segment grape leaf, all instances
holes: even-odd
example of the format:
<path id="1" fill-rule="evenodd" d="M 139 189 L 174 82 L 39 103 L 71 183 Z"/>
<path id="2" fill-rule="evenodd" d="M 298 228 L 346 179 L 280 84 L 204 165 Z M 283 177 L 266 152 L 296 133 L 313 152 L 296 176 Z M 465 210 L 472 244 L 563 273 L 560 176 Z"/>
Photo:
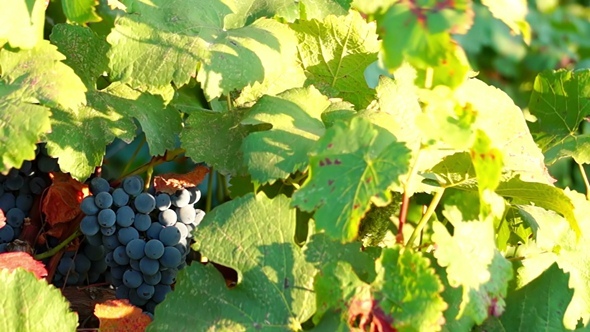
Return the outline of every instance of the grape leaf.
<path id="1" fill-rule="evenodd" d="M 192 170 L 184 174 L 168 173 L 158 175 L 153 177 L 153 187 L 156 192 L 164 192 L 171 195 L 182 189 L 196 187 L 203 181 L 205 177 L 211 170 L 205 166 L 199 165 Z"/>
<path id="2" fill-rule="evenodd" d="M 13 271 L 18 268 L 22 268 L 34 274 L 37 279 L 41 279 L 46 277 L 48 273 L 43 263 L 34 259 L 30 254 L 23 252 L 6 252 L 4 253 L 0 253 L 0 270 L 4 269 L 9 271 Z"/>
<path id="3" fill-rule="evenodd" d="M 567 190 L 563 192 L 574 202 L 574 212 L 580 223 L 582 233 L 581 238 L 562 217 L 555 213 L 535 206 L 526 206 L 526 212 L 538 227 L 534 244 L 536 248 L 532 248 L 525 252 L 525 258 L 522 262 L 523 266 L 518 272 L 520 285 L 524 286 L 540 274 L 554 262 L 566 273 L 570 273 L 569 287 L 574 289 L 573 297 L 567 308 L 563 322 L 568 329 L 574 329 L 580 318 L 585 326 L 590 320 L 590 291 L 588 287 L 590 283 L 590 224 L 587 217 L 590 213 L 590 204 L 583 195 L 574 191 Z"/>
<path id="4" fill-rule="evenodd" d="M 45 20 L 45 10 L 47 5 L 45 0 L 3 0 L 0 4 L 0 22 L 3 22 L 0 26 L 0 47 L 2 47 L 7 41 L 12 48 L 16 48 L 29 49 L 35 47 L 43 38 L 43 31 Z"/>
<path id="5" fill-rule="evenodd" d="M 315 270 L 311 264 L 305 262 L 302 251 L 294 242 L 296 219 L 295 209 L 290 208 L 290 198 L 280 195 L 271 200 L 263 192 L 257 195 L 249 194 L 220 205 L 208 213 L 194 233 L 195 241 L 193 248 L 199 251 L 211 261 L 233 268 L 238 272 L 238 284 L 229 290 L 222 276 L 212 265 L 193 264 L 180 271 L 175 289 L 157 308 L 154 322 L 148 327 L 148 331 L 157 330 L 184 330 L 188 328 L 197 331 L 215 330 L 226 331 L 236 331 L 257 329 L 300 330 L 300 324 L 307 320 L 315 311 L 315 294 L 311 291 Z"/>
<path id="6" fill-rule="evenodd" d="M 512 331 L 519 332 L 544 330 L 549 331 L 561 331 L 565 329 L 563 322 L 564 314 L 572 298 L 574 291 L 568 288 L 568 282 L 571 278 L 565 273 L 554 263 L 539 276 L 519 289 L 512 291 L 507 298 L 506 303 L 506 310 L 499 319 L 506 331 Z"/>
<path id="7" fill-rule="evenodd" d="M 307 153 L 320 136 L 324 133 L 325 129 L 321 119 L 321 114 L 330 104 L 327 97 L 323 95 L 311 85 L 310 87 L 293 89 L 282 93 L 276 97 L 264 96 L 253 106 L 241 123 L 247 125 L 272 124 L 271 130 L 250 133 L 244 140 L 242 146 L 245 162 L 252 177 L 253 181 L 260 183 L 274 182 L 276 179 L 285 178 L 291 173 L 304 170 L 308 164 Z"/>
<path id="8" fill-rule="evenodd" d="M 350 102 L 360 109 L 365 108 L 374 99 L 375 91 L 365 83 L 364 75 L 358 68 L 364 68 L 376 60 L 379 47 L 374 25 L 367 23 L 358 12 L 350 12 L 347 17 L 329 16 L 323 21 L 314 20 L 306 21 L 301 20 L 289 25 L 296 33 L 299 40 L 298 53 L 307 78 L 306 83 L 315 85 L 320 91 L 330 97 L 338 97 Z"/>
<path id="9" fill-rule="evenodd" d="M 186 84 L 198 68 L 197 79 L 201 83 L 208 100 L 258 82 L 269 85 L 265 88 L 276 91 L 276 87 L 271 86 L 273 82 L 264 82 L 266 77 L 276 77 L 278 71 L 283 74 L 285 69 L 275 63 L 279 58 L 291 56 L 287 52 L 294 52 L 294 47 L 287 45 L 293 40 L 293 34 L 286 25 L 270 19 L 260 19 L 248 26 L 232 29 L 227 28 L 224 24 L 224 17 L 232 12 L 230 8 L 219 0 L 203 2 L 196 6 L 189 0 L 167 0 L 147 1 L 134 1 L 125 15 L 117 20 L 114 28 L 107 38 L 112 47 L 109 53 L 110 67 L 114 78 L 130 84 L 135 87 L 145 85 L 164 86 L 172 81 L 178 86 Z M 173 59 L 173 61 L 162 61 L 162 59 Z M 275 84 L 284 87 L 285 83 Z"/>
<path id="10" fill-rule="evenodd" d="M 360 220 L 373 202 L 385 205 L 390 196 L 387 188 L 398 183 L 400 175 L 406 173 L 409 167 L 410 151 L 392 135 L 384 129 L 380 131 L 365 118 L 353 118 L 350 123 L 338 122 L 332 127 L 328 128 L 326 132 L 309 152 L 311 169 L 310 175 L 301 189 L 293 195 L 293 204 L 305 211 L 317 210 L 314 214 L 318 229 L 323 229 L 330 237 L 344 241 L 350 241 L 356 237 Z"/>
<path id="11" fill-rule="evenodd" d="M 43 195 L 41 206 L 41 210 L 45 216 L 45 220 L 50 226 L 54 226 L 59 223 L 69 222 L 81 213 L 80 204 L 83 199 L 90 194 L 88 186 L 73 179 L 70 175 L 56 172 L 50 174 L 52 184 Z"/>
<path id="12" fill-rule="evenodd" d="M 135 135 L 136 129 L 134 118 L 138 121 L 145 134 L 151 155 L 162 155 L 168 149 L 174 149 L 176 142 L 176 138 L 181 129 L 181 114 L 170 108 L 165 108 L 161 97 L 140 92 L 120 83 L 113 83 L 103 90 L 97 90 L 95 82 L 97 77 L 107 70 L 108 60 L 105 56 L 109 46 L 89 29 L 70 25 L 57 25 L 52 32 L 51 39 L 68 58 L 65 62 L 71 66 L 83 80 L 89 90 L 87 94 L 88 104 L 75 113 L 63 108 L 54 108 L 52 118 L 52 132 L 47 135 L 47 147 L 51 156 L 58 157 L 61 169 L 72 174 L 77 180 L 83 180 L 90 176 L 96 166 L 101 165 L 106 146 L 117 137 L 129 142 Z"/>
<path id="13" fill-rule="evenodd" d="M 545 161 L 548 166 L 563 158 L 571 157 L 579 164 L 586 164 L 590 163 L 590 134 L 582 134 L 580 135 L 575 135 L 567 136 L 560 141 L 554 144 L 545 151 Z"/>
<path id="14" fill-rule="evenodd" d="M 224 112 L 209 112 L 199 111 L 191 114 L 187 120 L 180 137 L 182 146 L 186 151 L 186 155 L 191 158 L 196 162 L 205 162 L 219 171 L 235 175 L 237 174 L 244 173 L 243 153 L 241 149 L 242 143 L 249 131 L 246 127 L 241 125 L 240 122 L 245 112 L 245 109 L 233 109 L 235 110 Z"/>
<path id="15" fill-rule="evenodd" d="M 4 128 L 0 132 L 0 140 L 4 142 L 0 147 L 1 162 L 0 171 L 5 171 L 13 167 L 19 168 L 23 160 L 32 160 L 35 156 L 35 144 L 39 141 L 42 134 L 50 131 L 49 107 L 61 106 L 76 111 L 78 107 L 86 102 L 84 85 L 72 70 L 60 61 L 66 58 L 46 41 L 42 41 L 35 48 L 28 50 L 11 51 L 6 49 L 0 50 L 0 66 L 2 70 L 0 81 L 0 127 Z M 54 77 L 61 77 L 57 81 Z"/>
<path id="16" fill-rule="evenodd" d="M 559 158 L 571 156 L 576 152 L 570 152 L 567 148 L 566 142 L 571 141 L 577 142 L 575 138 L 582 120 L 590 115 L 590 89 L 590 70 L 575 71 L 560 70 L 558 71 L 547 71 L 540 74 L 536 77 L 529 104 L 529 110 L 537 119 L 529 125 L 535 139 L 544 152 L 550 151 L 551 158 L 547 162 L 558 160 L 555 156 Z"/>
<path id="17" fill-rule="evenodd" d="M 529 44 L 531 40 L 531 28 L 526 19 L 528 9 L 526 0 L 500 0 L 502 1 L 494 0 L 495 1 L 487 0 L 482 0 L 482 4 L 486 6 L 495 17 L 503 21 L 507 25 L 508 25 L 513 33 L 522 34 L 525 42 Z"/>
<path id="18" fill-rule="evenodd" d="M 434 253 L 439 265 L 446 268 L 448 282 L 451 287 L 463 287 L 463 295 L 458 318 L 466 314 L 479 324 L 487 318 L 490 306 L 497 305 L 500 312 L 503 302 L 503 298 L 506 294 L 508 283 L 512 276 L 511 264 L 495 249 L 494 236 L 494 230 L 490 221 L 478 221 L 464 222 L 460 220 L 451 220 L 454 227 L 454 234 L 451 236 L 445 227 L 439 221 L 433 224 L 434 233 L 431 239 L 438 245 Z"/>
<path id="19" fill-rule="evenodd" d="M 381 258 L 377 262 L 377 278 L 372 286 L 372 290 L 387 314 L 393 317 L 393 326 L 399 331 L 434 331 L 439 329 L 443 321 L 443 312 L 447 307 L 441 296 L 443 285 L 433 269 L 430 265 L 430 261 L 420 253 L 409 250 L 405 250 L 397 246 L 393 248 L 388 248 L 383 250 Z"/>
<path id="20" fill-rule="evenodd" d="M 57 289 L 43 280 L 37 280 L 34 274 L 19 268 L 13 271 L 0 269 L 0 303 L 0 331 L 21 331 L 25 332 L 34 331 L 74 331 L 78 325 L 78 318 L 76 313 L 70 311 L 69 304 Z"/>
<path id="21" fill-rule="evenodd" d="M 108 300 L 102 303 L 97 303 L 94 309 L 94 313 L 100 322 L 99 326 L 101 331 L 122 331 L 145 331 L 146 327 L 150 324 L 151 319 L 147 314 L 143 313 L 141 309 L 130 304 L 128 299 L 118 299 L 116 300 Z"/>
<path id="22" fill-rule="evenodd" d="M 98 4 L 98 2 L 94 0 L 77 0 L 73 1 L 62 1 L 63 12 L 66 17 L 68 21 L 77 23 L 79 24 L 83 24 L 91 22 L 97 22 L 101 21 L 101 17 L 97 15 L 96 11 L 96 7 Z"/>

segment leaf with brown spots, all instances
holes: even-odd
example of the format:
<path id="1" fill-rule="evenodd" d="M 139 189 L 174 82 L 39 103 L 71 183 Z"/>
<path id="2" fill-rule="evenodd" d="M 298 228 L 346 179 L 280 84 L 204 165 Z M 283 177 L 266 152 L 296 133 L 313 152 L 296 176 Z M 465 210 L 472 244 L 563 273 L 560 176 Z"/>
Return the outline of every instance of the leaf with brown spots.
<path id="1" fill-rule="evenodd" d="M 195 187 L 202 182 L 205 177 L 209 172 L 209 168 L 202 166 L 197 166 L 195 169 L 188 173 L 184 174 L 167 173 L 154 177 L 154 187 L 157 192 L 164 192 L 170 194 L 174 194 L 178 190 L 185 188 Z"/>
<path id="2" fill-rule="evenodd" d="M 50 226 L 60 223 L 69 222 L 81 213 L 79 206 L 83 198 L 89 195 L 89 191 L 88 186 L 73 179 L 69 174 L 57 173 L 51 173 L 50 176 L 53 183 L 48 189 L 46 194 L 43 199 L 42 206 L 42 211 L 45 215 L 45 219 Z"/>
<path id="3" fill-rule="evenodd" d="M 0 270 L 5 269 L 12 271 L 18 268 L 22 268 L 28 271 L 33 273 L 37 279 L 42 279 L 48 274 L 44 264 L 41 262 L 34 259 L 31 255 L 24 252 L 9 252 L 5 253 L 0 253 Z"/>
<path id="4" fill-rule="evenodd" d="M 141 309 L 130 304 L 128 300 L 124 299 L 122 300 L 109 300 L 103 303 L 96 304 L 94 314 L 99 318 L 100 324 L 100 331 L 119 332 L 134 332 L 145 331 L 146 327 L 150 324 L 151 320 L 149 316 L 143 313 Z"/>

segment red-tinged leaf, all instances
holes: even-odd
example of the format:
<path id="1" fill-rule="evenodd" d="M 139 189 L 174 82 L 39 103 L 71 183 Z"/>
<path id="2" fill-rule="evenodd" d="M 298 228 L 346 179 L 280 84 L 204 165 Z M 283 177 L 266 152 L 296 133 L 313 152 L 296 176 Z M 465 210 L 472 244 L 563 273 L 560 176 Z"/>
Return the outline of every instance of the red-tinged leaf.
<path id="1" fill-rule="evenodd" d="M 171 194 L 175 193 L 177 190 L 185 188 L 195 187 L 202 182 L 205 177 L 209 172 L 209 168 L 202 166 L 197 166 L 195 169 L 188 173 L 184 174 L 180 174 L 168 173 L 157 176 L 154 177 L 154 187 L 156 191 L 163 192 Z"/>
<path id="2" fill-rule="evenodd" d="M 150 317 L 143 313 L 141 309 L 130 304 L 128 300 L 124 299 L 125 300 L 109 300 L 102 303 L 96 304 L 94 314 L 99 318 L 101 331 L 117 332 L 121 332 L 125 331 L 134 332 L 144 331 L 151 321 Z"/>
<path id="3" fill-rule="evenodd" d="M 363 331 L 388 332 L 396 332 L 397 330 L 392 327 L 393 319 L 387 315 L 375 300 L 366 298 L 364 299 L 353 299 L 350 303 L 348 314 L 348 321 L 350 326 L 354 326 L 358 324 L 358 328 Z"/>
<path id="4" fill-rule="evenodd" d="M 71 235 L 78 229 L 81 218 L 76 218 L 75 221 L 64 223 L 59 223 L 54 225 L 44 233 L 40 236 L 46 237 L 45 236 L 49 235 L 54 237 L 61 241 L 64 240 Z"/>
<path id="5" fill-rule="evenodd" d="M 33 273 L 37 279 L 42 279 L 48 274 L 44 264 L 41 262 L 36 260 L 30 255 L 24 252 L 9 252 L 0 254 L 0 269 L 7 269 L 12 271 L 20 267 L 28 271 Z"/>
<path id="6" fill-rule="evenodd" d="M 44 198 L 42 204 L 42 211 L 45 215 L 45 220 L 52 226 L 56 224 L 70 221 L 80 214 L 80 210 L 79 205 L 83 198 L 89 195 L 89 191 L 88 186 L 77 181 L 71 178 L 70 174 L 55 173 L 51 173 L 50 176 L 53 182 Z"/>
<path id="7" fill-rule="evenodd" d="M 0 228 L 4 227 L 6 224 L 6 218 L 3 210 L 0 209 Z"/>

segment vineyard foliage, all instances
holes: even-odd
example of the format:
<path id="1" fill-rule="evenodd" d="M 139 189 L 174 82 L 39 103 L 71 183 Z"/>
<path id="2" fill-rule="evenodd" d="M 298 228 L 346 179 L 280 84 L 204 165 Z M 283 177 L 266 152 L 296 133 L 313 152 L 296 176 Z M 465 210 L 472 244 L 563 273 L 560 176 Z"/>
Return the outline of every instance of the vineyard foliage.
<path id="1" fill-rule="evenodd" d="M 502 1 L 272 0 L 136 0 L 80 1 L 10 0 L 0 2 L 0 170 L 4 173 L 35 157 L 36 143 L 46 142 L 47 154 L 58 159 L 60 169 L 83 183 L 105 162 L 106 149 L 116 138 L 128 143 L 143 134 L 152 157 L 178 151 L 228 178 L 231 199 L 212 209 L 194 232 L 193 249 L 217 265 L 194 263 L 180 271 L 174 290 L 157 307 L 148 331 L 194 330 L 245 331 L 473 331 L 588 330 L 590 322 L 590 191 L 583 164 L 590 163 L 590 137 L 583 124 L 590 115 L 590 70 L 583 68 L 587 39 L 559 30 L 564 9 L 547 7 L 550 2 Z M 73 330 L 76 319 L 57 290 L 19 268 L 13 272 L 0 270 L 0 331 Z M 563 188 L 550 167 L 566 160 L 574 165 L 586 188 Z M 562 41 L 564 34 L 577 46 L 562 63 L 536 50 Z M 229 285 L 216 266 L 223 266 L 237 271 L 236 285 Z M 581 14 L 568 21 L 579 31 L 588 31 Z M 548 70 L 569 62 L 579 62 L 577 69 Z M 504 80 L 506 92 L 485 83 Z M 521 68 L 524 58 L 535 65 Z"/>

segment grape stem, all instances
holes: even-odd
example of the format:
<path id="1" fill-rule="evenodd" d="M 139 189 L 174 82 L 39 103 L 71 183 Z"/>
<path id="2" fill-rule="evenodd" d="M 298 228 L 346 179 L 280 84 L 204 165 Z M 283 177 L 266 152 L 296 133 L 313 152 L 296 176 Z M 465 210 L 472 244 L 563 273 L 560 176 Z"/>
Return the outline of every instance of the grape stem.
<path id="1" fill-rule="evenodd" d="M 60 243 L 55 247 L 43 253 L 38 254 L 33 257 L 37 260 L 40 260 L 51 257 L 56 254 L 60 251 L 65 247 L 71 243 L 74 239 L 82 234 L 78 228 L 76 231 L 63 241 Z"/>
<path id="2" fill-rule="evenodd" d="M 122 172 L 123 174 L 127 173 L 133 162 L 136 158 L 142 148 L 146 142 L 146 136 L 142 134 L 142 138 L 132 155 L 125 166 L 124 170 Z"/>
<path id="3" fill-rule="evenodd" d="M 410 238 L 406 244 L 406 248 L 412 248 L 413 244 L 418 236 L 422 231 L 425 226 L 430 219 L 439 203 L 444 193 L 445 189 L 441 188 L 440 190 L 435 193 L 426 211 L 413 231 Z"/>
<path id="4" fill-rule="evenodd" d="M 584 165 L 580 163 L 577 163 L 579 167 L 581 175 L 585 185 L 586 191 L 586 199 L 590 201 L 590 183 L 588 179 L 587 175 L 585 171 Z"/>
<path id="5" fill-rule="evenodd" d="M 406 190 L 402 195 L 402 201 L 400 213 L 399 217 L 399 221 L 398 232 L 396 236 L 396 243 L 399 244 L 404 244 L 403 227 L 407 219 L 407 215 L 409 203 L 409 197 Z"/>

